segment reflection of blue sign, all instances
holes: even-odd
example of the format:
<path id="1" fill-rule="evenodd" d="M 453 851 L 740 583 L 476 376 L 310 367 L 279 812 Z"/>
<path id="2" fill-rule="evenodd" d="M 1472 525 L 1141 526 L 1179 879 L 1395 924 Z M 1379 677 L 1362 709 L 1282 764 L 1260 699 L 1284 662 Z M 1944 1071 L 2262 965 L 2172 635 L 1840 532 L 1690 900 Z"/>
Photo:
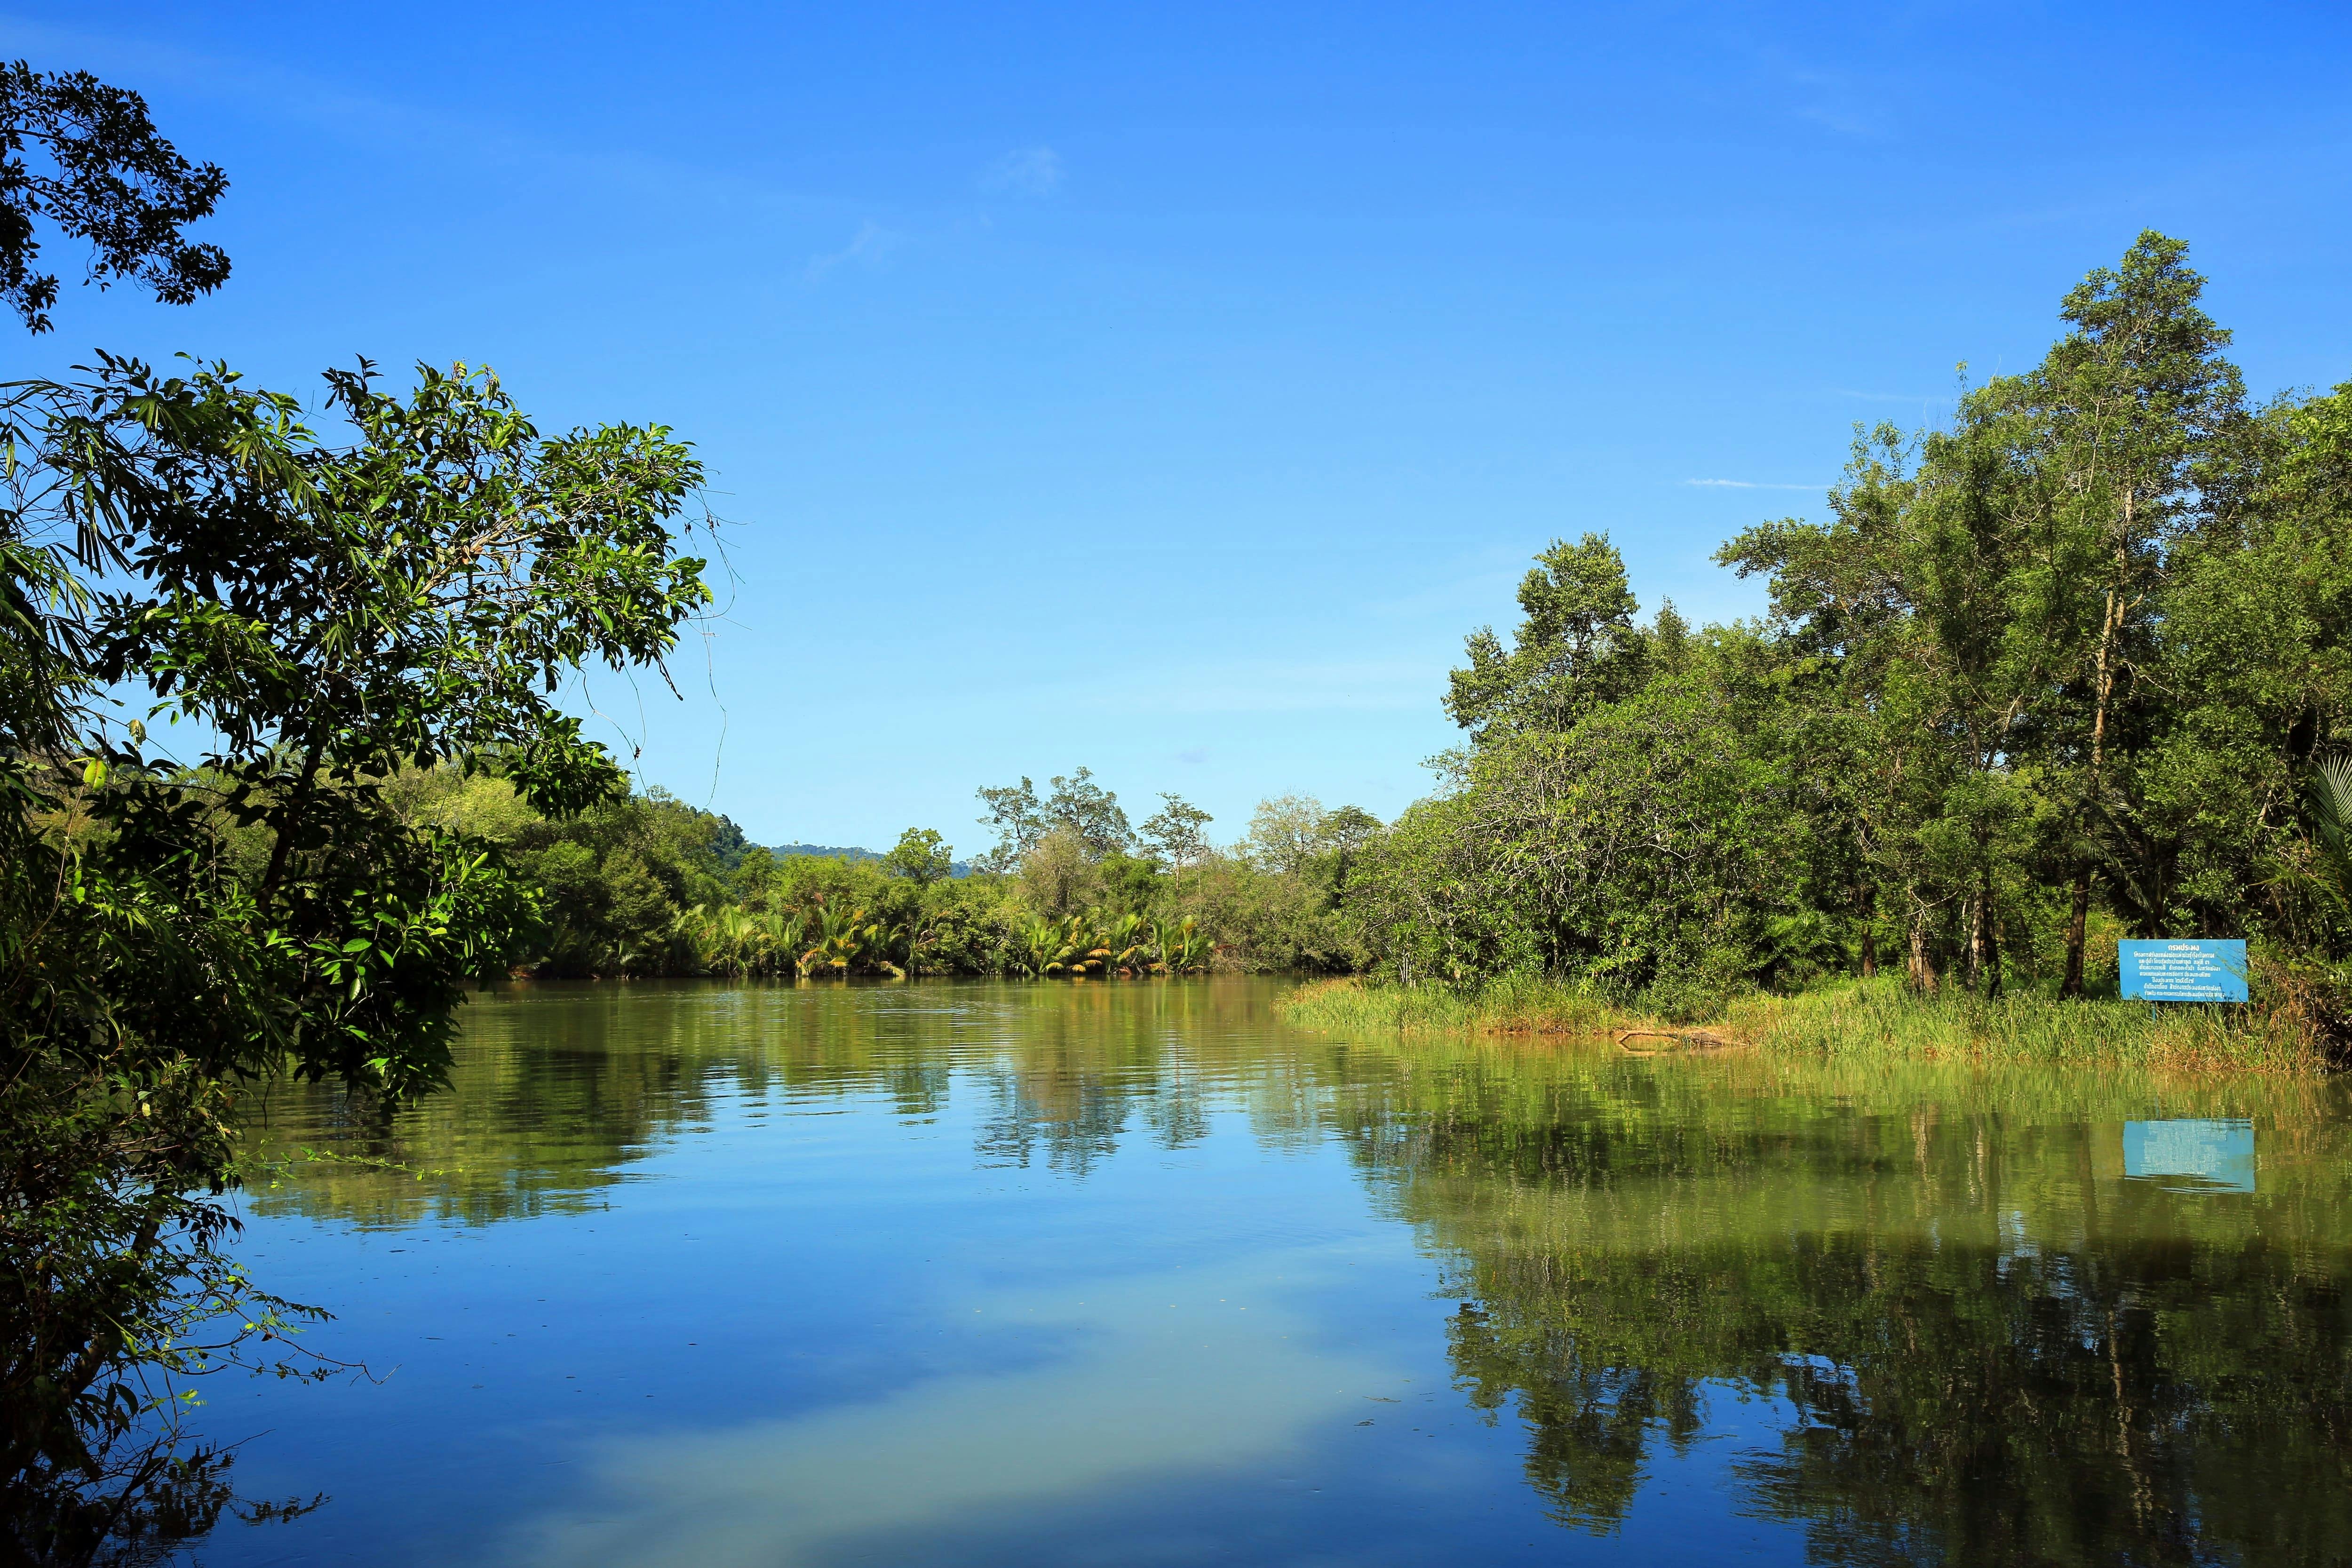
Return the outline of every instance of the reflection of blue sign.
<path id="1" fill-rule="evenodd" d="M 2125 1122 L 2123 1135 L 2125 1172 L 2127 1178 L 2193 1178 L 2187 1182 L 2167 1184 L 2175 1191 L 2255 1191 L 2254 1140 L 2252 1121 L 2236 1119 L 2183 1119 Z"/>
<path id="2" fill-rule="evenodd" d="M 2121 996 L 2158 1001 L 2243 1002 L 2248 1000 L 2246 942 L 2242 940 L 2221 941 L 2125 941 L 2117 944 Z"/>

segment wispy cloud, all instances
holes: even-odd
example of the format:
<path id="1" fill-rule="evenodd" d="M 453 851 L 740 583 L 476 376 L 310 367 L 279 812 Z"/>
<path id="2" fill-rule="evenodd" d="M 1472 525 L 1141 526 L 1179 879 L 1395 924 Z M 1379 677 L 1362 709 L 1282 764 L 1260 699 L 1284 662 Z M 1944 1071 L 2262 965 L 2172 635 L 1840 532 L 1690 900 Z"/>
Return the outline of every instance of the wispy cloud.
<path id="1" fill-rule="evenodd" d="M 1797 109 L 1798 117 L 1845 136 L 1861 137 L 1874 135 L 1878 129 L 1874 121 L 1864 114 L 1834 104 L 1818 104 Z"/>
<path id="2" fill-rule="evenodd" d="M 844 265 L 851 263 L 873 264 L 897 247 L 901 236 L 870 220 L 866 220 L 845 246 L 837 250 L 811 257 L 806 268 L 808 278 L 814 282 Z"/>
<path id="3" fill-rule="evenodd" d="M 1426 708 L 1444 685 L 1445 663 L 1441 654 L 1427 659 L 1232 659 L 1176 666 L 1160 665 L 1080 681 L 1053 681 L 1018 688 L 1027 701 L 1060 713 L 1083 705 L 1118 705 L 1123 711 L 1191 715 L 1411 710 Z"/>
<path id="4" fill-rule="evenodd" d="M 1948 403 L 1954 400 L 1950 395 L 1893 394 L 1845 388 L 1831 388 L 1832 393 L 1835 395 L 1851 399 L 1872 402 L 1925 405 Z"/>
<path id="5" fill-rule="evenodd" d="M 1822 490 L 1829 488 L 1823 483 L 1788 483 L 1744 480 L 1728 479 L 1688 479 L 1681 482 L 1687 486 L 1747 489 L 1799 490 Z"/>
<path id="6" fill-rule="evenodd" d="M 1860 138 L 1878 137 L 1887 130 L 1887 83 L 1875 74 L 1822 68 L 1791 58 L 1785 50 L 1769 47 L 1759 53 L 1759 61 L 1769 79 L 1776 79 L 1776 97 L 1788 103 L 1796 117 L 1843 136 Z"/>
<path id="7" fill-rule="evenodd" d="M 982 174 L 979 180 L 981 190 L 992 194 L 1040 197 L 1051 195 L 1065 179 L 1065 167 L 1059 155 L 1051 148 L 1042 145 L 1009 152 L 991 163 Z"/>

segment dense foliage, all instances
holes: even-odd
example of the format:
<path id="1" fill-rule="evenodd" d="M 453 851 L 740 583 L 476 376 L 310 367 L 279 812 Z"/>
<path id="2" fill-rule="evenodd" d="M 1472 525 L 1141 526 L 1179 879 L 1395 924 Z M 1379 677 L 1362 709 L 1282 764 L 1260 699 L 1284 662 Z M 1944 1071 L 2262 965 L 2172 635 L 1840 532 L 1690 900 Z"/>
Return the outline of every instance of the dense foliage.
<path id="1" fill-rule="evenodd" d="M 238 1178 L 235 1105 L 246 1086 L 276 1074 L 336 1079 L 368 1095 L 401 1096 L 439 1084 L 465 987 L 505 968 L 540 924 L 535 895 L 484 839 L 403 813 L 386 782 L 422 766 L 498 775 L 536 811 L 577 812 L 615 794 L 622 775 L 551 695 L 576 664 L 656 665 L 707 597 L 700 560 L 675 552 L 674 524 L 699 480 L 699 466 L 663 428 L 614 426 L 542 437 L 487 373 L 421 369 L 411 393 L 388 394 L 365 367 L 326 377 L 340 439 L 311 430 L 290 395 L 252 391 L 217 365 L 176 377 L 105 356 L 82 382 L 16 384 L 0 430 L 11 456 L 0 518 L 0 1481 L 57 1535 L 72 1534 L 76 1496 L 180 1373 L 199 1372 L 282 1329 L 284 1305 L 256 1292 L 217 1245 L 234 1221 L 214 1198 Z M 156 756 L 146 723 L 168 714 L 202 753 L 176 763 Z M 151 700 L 143 717 L 117 721 L 123 695 Z"/>
<path id="2" fill-rule="evenodd" d="M 34 333 L 48 331 L 60 279 L 38 268 L 38 228 L 44 222 L 90 246 L 85 278 L 103 288 L 119 279 L 136 279 L 166 303 L 187 303 L 227 279 L 230 262 L 219 247 L 189 242 L 184 226 L 210 215 L 228 183 L 217 164 L 192 164 L 155 131 L 141 95 L 100 81 L 87 72 L 41 73 L 21 59 L 0 66 L 0 298 Z"/>
<path id="3" fill-rule="evenodd" d="M 1517 637 L 1475 634 L 1446 700 L 1470 742 L 1446 759 L 1446 787 L 1367 846 L 1350 898 L 1379 967 L 1405 979 L 1538 973 L 1674 1012 L 1703 1011 L 1737 993 L 1903 965 L 1914 985 L 2112 993 L 2116 937 L 2248 936 L 2271 967 L 2340 961 L 2352 931 L 2335 795 L 2314 783 L 2352 719 L 2352 388 L 2250 406 L 2180 243 L 2151 233 L 2064 298 L 2065 334 L 2037 368 L 1969 391 L 1948 426 L 1912 438 L 1886 427 L 1860 437 L 1825 521 L 1782 521 L 1751 529 L 1723 547 L 1720 562 L 1769 581 L 1771 612 L 1760 622 L 1692 628 L 1667 605 L 1640 622 L 1619 553 L 1601 534 L 1548 549 L 1522 584 Z"/>
<path id="4" fill-rule="evenodd" d="M 1378 822 L 1354 806 L 1328 810 L 1311 797 L 1286 796 L 1261 803 L 1246 837 L 1223 850 L 1208 839 L 1209 815 L 1171 795 L 1138 833 L 1112 793 L 1081 768 L 1040 795 L 1033 783 L 979 791 L 999 840 L 969 875 L 956 876 L 953 849 L 936 830 L 912 828 L 881 856 L 781 854 L 749 843 L 734 822 L 652 789 L 560 816 L 536 810 L 506 776 L 446 768 L 406 771 L 389 783 L 388 796 L 413 825 L 494 847 L 499 863 L 534 891 L 541 920 L 515 947 L 517 971 L 547 977 L 698 974 L 803 978 L 917 975 L 1093 976 L 1234 970 L 1345 970 L 1360 963 L 1342 902 L 1355 856 Z"/>

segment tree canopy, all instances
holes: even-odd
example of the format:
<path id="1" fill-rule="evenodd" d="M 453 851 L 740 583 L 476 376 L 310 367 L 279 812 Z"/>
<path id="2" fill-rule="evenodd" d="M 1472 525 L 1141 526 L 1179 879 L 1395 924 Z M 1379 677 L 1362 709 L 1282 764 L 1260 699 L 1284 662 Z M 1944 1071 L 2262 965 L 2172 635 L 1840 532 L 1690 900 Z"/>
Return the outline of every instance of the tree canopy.
<path id="1" fill-rule="evenodd" d="M 339 1079 L 362 1097 L 409 1095 L 441 1083 L 464 986 L 505 966 L 541 924 L 540 896 L 484 838 L 403 812 L 387 786 L 419 765 L 498 775 L 535 809 L 573 814 L 620 794 L 624 775 L 553 699 L 563 674 L 585 661 L 655 669 L 707 598 L 701 560 L 677 550 L 701 468 L 662 426 L 609 426 L 542 437 L 486 372 L 422 368 L 405 395 L 387 391 L 368 367 L 328 374 L 328 402 L 351 428 L 340 442 L 311 431 L 290 395 L 251 390 L 220 365 L 173 376 L 104 355 L 84 381 L 15 383 L 0 407 L 0 438 L 12 455 L 0 510 L 0 1478 L 17 1487 L 102 1471 L 101 1456 L 153 1403 L 150 1377 L 205 1371 L 252 1334 L 199 1337 L 223 1312 L 276 1338 L 288 1308 L 253 1290 L 216 1246 L 234 1220 L 209 1198 L 238 1180 L 234 1107 L 245 1087 L 278 1072 Z M 204 741 L 191 759 L 157 753 L 147 722 L 169 715 Z M 116 700 L 144 692 L 152 706 L 124 720 Z"/>
<path id="2" fill-rule="evenodd" d="M 229 277 L 230 260 L 217 246 L 190 243 L 184 229 L 211 214 L 228 184 L 217 164 L 192 164 L 154 129 L 141 94 L 101 82 L 87 72 L 47 73 L 21 59 L 0 66 L 0 296 L 34 334 L 49 331 L 60 279 L 39 268 L 42 223 L 90 246 L 85 279 L 103 289 L 117 280 L 137 280 L 165 303 L 184 304 L 218 288 Z"/>
<path id="3" fill-rule="evenodd" d="M 2037 986 L 2065 996 L 2113 986 L 2116 937 L 2249 936 L 2273 963 L 2340 961 L 2352 920 L 2315 830 L 2313 782 L 2352 723 L 2345 631 L 2352 593 L 2352 389 L 2251 406 L 2181 242 L 2150 232 L 2061 301 L 2062 336 L 2037 367 L 1969 390 L 1948 425 L 1912 437 L 1888 426 L 1861 434 L 1824 519 L 1763 522 L 1725 544 L 1721 563 L 1768 580 L 1770 611 L 1762 623 L 1690 628 L 1667 605 L 1642 622 L 1620 556 L 1603 534 L 1549 547 L 1518 591 L 1525 617 L 1512 643 L 1477 631 L 1446 702 L 1471 739 L 1443 791 L 1368 847 L 1356 905 L 1385 967 L 1415 977 L 1543 971 L 1681 1010 L 1739 990 L 1874 970 L 1897 953 L 1916 985 Z"/>

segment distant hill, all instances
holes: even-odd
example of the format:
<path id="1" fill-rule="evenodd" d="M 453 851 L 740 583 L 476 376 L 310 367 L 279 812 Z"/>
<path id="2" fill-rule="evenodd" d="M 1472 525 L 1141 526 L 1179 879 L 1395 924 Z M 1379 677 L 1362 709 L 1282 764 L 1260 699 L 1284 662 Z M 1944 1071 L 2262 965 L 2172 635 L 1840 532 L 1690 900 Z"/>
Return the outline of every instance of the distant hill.
<path id="1" fill-rule="evenodd" d="M 772 854 L 778 856 L 814 856 L 837 858 L 847 861 L 879 860 L 884 858 L 882 853 L 860 847 L 833 847 L 804 844 L 769 846 Z M 950 874 L 960 879 L 969 874 L 971 868 L 967 860 L 951 861 Z"/>
<path id="2" fill-rule="evenodd" d="M 819 846 L 807 843 L 768 847 L 772 854 L 778 856 L 813 856 L 835 858 L 852 861 L 882 859 L 882 854 L 864 847 Z"/>

